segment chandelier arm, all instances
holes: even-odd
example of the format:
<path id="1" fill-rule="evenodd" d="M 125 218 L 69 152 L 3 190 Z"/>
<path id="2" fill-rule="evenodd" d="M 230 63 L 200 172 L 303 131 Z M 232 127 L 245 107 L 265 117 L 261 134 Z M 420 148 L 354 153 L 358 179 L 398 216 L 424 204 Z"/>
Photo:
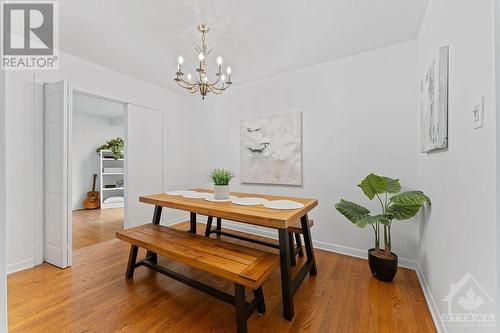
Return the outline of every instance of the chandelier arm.
<path id="1" fill-rule="evenodd" d="M 198 92 L 199 88 L 199 86 L 197 85 L 195 86 L 191 89 L 188 89 L 188 92 L 192 94 L 194 94 Z"/>
<path id="2" fill-rule="evenodd" d="M 194 86 L 196 85 L 194 84 L 189 84 L 182 80 L 180 81 L 176 81 L 179 86 L 186 89 L 191 89 L 193 85 Z"/>
<path id="3" fill-rule="evenodd" d="M 226 90 L 227 88 L 228 87 L 222 88 L 218 88 L 213 86 L 209 86 L 209 90 L 213 93 L 216 94 L 220 94 Z"/>
<path id="4" fill-rule="evenodd" d="M 187 82 L 189 81 L 184 80 L 182 76 L 178 77 L 185 85 L 190 86 L 197 86 L 197 83 Z"/>

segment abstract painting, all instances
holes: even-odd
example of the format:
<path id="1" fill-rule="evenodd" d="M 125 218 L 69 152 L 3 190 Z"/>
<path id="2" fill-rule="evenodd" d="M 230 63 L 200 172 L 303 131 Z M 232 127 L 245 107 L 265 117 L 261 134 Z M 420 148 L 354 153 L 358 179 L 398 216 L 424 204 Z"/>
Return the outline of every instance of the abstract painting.
<path id="1" fill-rule="evenodd" d="M 426 70 L 425 76 L 421 83 L 420 87 L 421 127 L 422 132 L 421 135 L 422 152 L 430 152 L 448 148 L 448 68 L 449 46 L 444 46 L 439 49 L 438 54 L 432 59 Z"/>
<path id="2" fill-rule="evenodd" d="M 240 132 L 240 175 L 242 183 L 256 183 L 290 185 L 302 185 L 302 119 L 301 112 L 291 112 L 293 113 L 277 114 L 255 119 L 241 121 Z"/>

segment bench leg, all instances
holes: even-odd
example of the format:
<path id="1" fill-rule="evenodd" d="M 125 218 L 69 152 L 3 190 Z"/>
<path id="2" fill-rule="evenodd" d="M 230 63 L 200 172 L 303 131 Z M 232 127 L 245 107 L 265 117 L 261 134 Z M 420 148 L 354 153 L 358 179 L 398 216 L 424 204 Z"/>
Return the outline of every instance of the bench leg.
<path id="1" fill-rule="evenodd" d="M 292 267 L 296 266 L 296 259 L 295 255 L 296 251 L 295 250 L 295 246 L 292 232 L 288 232 L 289 239 L 290 255 L 290 263 Z"/>
<path id="2" fill-rule="evenodd" d="M 221 231 L 222 218 L 221 220 L 221 218 L 217 218 L 217 224 L 216 229 L 217 231 Z M 220 234 L 217 234 L 217 237 L 220 238 Z"/>
<path id="3" fill-rule="evenodd" d="M 312 264 L 309 273 L 314 276 L 317 275 L 317 269 L 315 259 L 313 246 L 310 231 L 307 214 L 302 217 L 301 218 L 301 223 L 306 251 L 307 257 L 307 261 L 310 261 Z"/>
<path id="4" fill-rule="evenodd" d="M 295 237 L 297 246 L 298 252 L 299 257 L 303 257 L 304 255 L 302 246 L 302 242 L 301 237 L 299 233 L 295 233 Z"/>
<path id="5" fill-rule="evenodd" d="M 132 245 L 131 246 L 129 257 L 126 274 L 126 278 L 129 279 L 133 278 L 135 267 L 138 251 L 138 246 Z"/>
<path id="6" fill-rule="evenodd" d="M 207 221 L 205 233 L 205 237 L 209 237 L 211 232 L 212 226 L 213 217 L 211 216 L 210 215 L 207 219 Z"/>
<path id="7" fill-rule="evenodd" d="M 196 234 L 196 213 L 192 212 L 190 212 L 190 227 L 189 232 Z"/>
<path id="8" fill-rule="evenodd" d="M 266 308 L 264 296 L 262 289 L 262 287 L 258 287 L 260 288 L 254 290 L 253 293 L 254 293 L 254 297 L 259 301 L 257 309 L 258 314 L 262 314 L 261 315 L 265 314 L 266 310 Z"/>
<path id="9" fill-rule="evenodd" d="M 282 294 L 282 301 L 284 318 L 291 321 L 294 316 L 294 307 L 293 298 L 292 281 L 290 265 L 290 256 L 291 258 L 289 243 L 289 237 L 287 229 L 278 229 L 279 241 L 280 263 L 281 278 Z"/>
<path id="10" fill-rule="evenodd" d="M 155 206 L 152 222 L 153 224 L 158 225 L 159 225 L 161 220 L 162 206 Z M 152 262 L 155 263 L 157 263 L 157 254 L 153 252 L 147 251 L 146 258 Z"/>
<path id="11" fill-rule="evenodd" d="M 237 329 L 237 333 L 247 333 L 247 322 L 246 309 L 245 294 L 245 290 L 244 286 L 235 283 L 234 288 L 235 286 L 235 297 L 236 317 Z"/>

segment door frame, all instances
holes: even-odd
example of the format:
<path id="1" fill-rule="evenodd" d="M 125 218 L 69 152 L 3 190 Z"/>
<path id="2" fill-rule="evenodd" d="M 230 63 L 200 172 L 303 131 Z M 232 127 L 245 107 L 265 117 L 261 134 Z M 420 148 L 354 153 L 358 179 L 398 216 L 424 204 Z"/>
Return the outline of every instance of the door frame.
<path id="1" fill-rule="evenodd" d="M 37 93 L 37 84 L 45 85 L 50 82 L 41 81 L 37 81 L 34 75 L 33 82 L 34 88 L 33 97 L 35 124 L 35 143 L 39 150 L 43 150 L 43 119 L 40 118 L 43 111 L 43 94 Z M 39 206 L 34 208 L 41 213 L 40 220 L 35 222 L 34 248 L 35 266 L 42 264 L 44 261 L 44 229 L 45 225 L 43 217 L 43 202 Z M 163 116 L 163 125 L 167 120 L 167 111 L 141 104 L 126 101 L 126 100 L 109 97 L 79 89 L 72 85 L 72 81 L 68 80 L 70 84 L 71 96 L 75 93 L 78 93 L 97 98 L 119 103 L 125 105 L 125 112 L 124 117 L 126 117 L 127 109 L 126 105 L 135 105 L 157 111 L 162 112 Z M 35 174 L 35 191 L 34 195 L 42 201 L 43 199 L 43 153 L 34 155 L 34 166 Z M 164 177 L 162 187 L 165 188 L 166 177 Z M 128 129 L 125 126 L 125 142 L 127 139 L 126 134 Z M 165 156 L 166 145 L 164 143 L 163 147 Z M 127 197 L 127 192 L 125 189 L 124 196 Z M 124 215 L 124 228 L 126 219 Z M 127 172 L 125 169 L 125 177 Z"/>
<path id="2" fill-rule="evenodd" d="M 123 105 L 124 113 L 124 117 L 126 117 L 127 107 L 130 103 L 77 89 L 73 88 L 70 84 L 70 105 L 71 119 L 68 126 L 68 147 L 72 147 L 73 121 L 73 97 L 75 93 L 112 102 L 118 103 Z M 44 231 L 45 227 L 45 219 L 41 217 L 37 227 L 35 227 L 34 248 L 35 266 L 44 262 L 45 255 L 44 251 L 45 243 Z M 44 199 L 44 182 L 43 178 L 44 174 L 43 169 L 35 175 L 35 192 Z M 43 152 L 44 144 L 43 115 L 41 119 L 35 116 L 35 122 L 42 122 L 41 128 L 38 128 L 39 133 L 35 133 L 35 138 L 39 138 L 37 145 Z M 42 108 L 39 111 L 43 112 L 44 103 L 43 88 L 41 96 L 39 97 L 36 90 L 40 88 L 34 86 L 34 96 L 35 104 Z M 69 163 L 68 178 L 68 200 L 71 200 L 72 190 L 72 163 Z M 72 249 L 72 226 L 70 225 L 68 230 L 71 230 L 69 237 L 68 259 L 69 266 L 71 266 L 73 253 Z M 43 153 L 39 154 L 35 154 L 34 163 L 37 166 L 44 166 Z M 72 160 L 72 148 L 68 149 L 68 160 Z M 68 223 L 72 225 L 72 214 L 69 213 Z M 43 82 L 42 85 L 44 86 L 49 82 Z M 43 200 L 41 210 L 43 213 Z M 124 172 L 126 178 L 126 166 Z M 123 196 L 126 197 L 126 189 Z M 40 112 L 35 112 L 35 114 L 40 114 Z M 125 142 L 127 140 L 125 135 Z M 34 168 L 36 170 L 41 168 Z M 37 132 L 37 128 L 34 130 Z"/>

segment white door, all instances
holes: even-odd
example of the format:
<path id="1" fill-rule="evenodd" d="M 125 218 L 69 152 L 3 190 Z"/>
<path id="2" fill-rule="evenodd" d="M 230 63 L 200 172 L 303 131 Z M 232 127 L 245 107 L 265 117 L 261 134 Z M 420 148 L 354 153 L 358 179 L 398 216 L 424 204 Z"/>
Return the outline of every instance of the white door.
<path id="1" fill-rule="evenodd" d="M 68 81 L 59 81 L 54 83 L 46 84 L 44 88 L 44 260 L 49 263 L 62 268 L 71 266 L 71 198 L 71 159 L 70 152 L 71 142 L 70 138 L 72 117 L 71 106 L 71 95 Z"/>
<path id="2" fill-rule="evenodd" d="M 157 193 L 161 193 L 163 188 L 163 116 L 162 112 L 134 105 L 128 104 L 126 114 L 125 168 L 125 218 L 124 227 L 127 228 L 134 226 L 151 222 L 153 214 L 153 206 L 147 204 L 139 203 L 138 199 L 142 195 Z"/>

